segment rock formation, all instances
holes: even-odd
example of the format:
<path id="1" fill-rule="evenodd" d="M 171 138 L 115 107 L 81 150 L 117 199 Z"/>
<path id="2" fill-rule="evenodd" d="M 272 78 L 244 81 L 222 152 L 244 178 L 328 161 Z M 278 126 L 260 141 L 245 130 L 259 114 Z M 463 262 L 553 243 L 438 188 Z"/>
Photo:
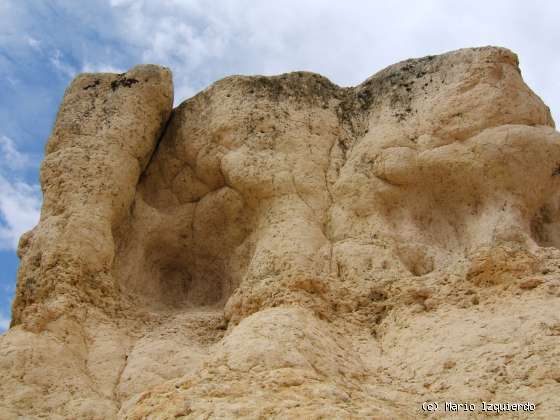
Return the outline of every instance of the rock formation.
<path id="1" fill-rule="evenodd" d="M 414 418 L 424 414 L 422 402 L 532 402 L 536 411 L 509 413 L 508 417 L 555 418 L 560 412 L 560 140 L 548 108 L 522 81 L 515 53 L 489 46 L 405 61 L 384 69 L 355 88 L 340 88 L 318 74 L 298 72 L 271 77 L 231 76 L 216 83 L 174 109 L 170 71 L 156 66 L 138 66 L 124 74 L 79 74 L 65 93 L 40 171 L 44 198 L 40 224 L 21 238 L 18 252 L 21 259 L 11 329 L 0 338 L 0 410 L 3 418 L 158 419 L 181 418 Z"/>

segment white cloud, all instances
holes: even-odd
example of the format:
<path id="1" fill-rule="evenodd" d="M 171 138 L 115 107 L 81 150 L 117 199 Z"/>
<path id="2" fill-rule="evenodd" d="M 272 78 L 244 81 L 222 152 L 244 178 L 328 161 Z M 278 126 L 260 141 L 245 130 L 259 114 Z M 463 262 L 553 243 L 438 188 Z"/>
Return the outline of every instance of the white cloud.
<path id="1" fill-rule="evenodd" d="M 10 318 L 6 318 L 2 315 L 0 315 L 0 333 L 2 333 L 9 329 L 10 322 Z"/>
<path id="2" fill-rule="evenodd" d="M 85 63 L 81 70 L 82 72 L 93 73 L 122 73 L 126 71 L 126 69 L 117 68 L 110 64 L 96 63 L 97 64 L 91 63 Z"/>
<path id="3" fill-rule="evenodd" d="M 321 73 L 340 85 L 356 85 L 382 68 L 400 60 L 472 46 L 497 45 L 508 47 L 520 55 L 523 71 L 527 81 L 549 104 L 560 116 L 560 92 L 554 89 L 560 69 L 560 62 L 556 54 L 560 31 L 555 19 L 560 11 L 560 3 L 551 1 L 522 2 L 474 0 L 458 8 L 454 3 L 440 0 L 376 2 L 358 1 L 343 2 L 331 0 L 286 0 L 281 2 L 240 0 L 234 1 L 171 0 L 164 2 L 144 0 L 110 0 L 117 29 L 115 37 L 138 49 L 141 61 L 167 65 L 174 70 L 176 98 L 183 99 L 217 79 L 233 73 L 268 74 L 299 70 L 308 70 Z"/>
<path id="4" fill-rule="evenodd" d="M 20 6 L 23 2 L 7 0 L 3 19 L 13 33 L 21 32 L 20 38 L 31 51 L 38 48 L 45 52 L 47 63 L 66 77 L 74 77 L 78 71 L 125 71 L 126 67 L 144 61 L 168 66 L 173 70 L 176 98 L 180 100 L 192 95 L 217 79 L 233 74 L 273 74 L 296 70 L 308 70 L 323 74 L 339 85 L 345 86 L 358 84 L 382 68 L 400 60 L 472 46 L 497 45 L 508 47 L 519 54 L 525 80 L 549 105 L 556 116 L 560 118 L 560 90 L 556 89 L 560 63 L 557 52 L 560 30 L 555 18 L 560 12 L 560 3 L 550 0 L 537 0 L 530 2 L 503 0 L 472 0 L 458 8 L 454 3 L 443 0 L 424 0 L 420 2 L 397 0 L 388 2 L 351 0 L 344 2 L 332 0 L 284 0 L 280 2 L 241 0 L 168 0 L 164 2 L 151 0 L 57 1 L 54 6 L 35 6 L 42 13 L 29 13 L 30 6 Z M 70 29 L 74 35 L 70 41 L 67 35 Z M 51 17 L 39 23 L 40 17 Z"/>
<path id="5" fill-rule="evenodd" d="M 33 37 L 28 35 L 24 37 L 24 38 L 28 45 L 35 50 L 39 51 L 40 49 L 41 42 Z"/>
<path id="6" fill-rule="evenodd" d="M 121 31 L 118 35 L 122 41 L 137 48 L 140 54 L 140 62 L 160 64 L 174 68 L 175 98 L 182 99 L 193 95 L 206 84 L 213 80 L 213 73 L 217 70 L 212 63 L 218 63 L 229 56 L 234 51 L 226 50 L 230 33 L 228 25 L 217 15 L 210 13 L 207 6 L 197 1 L 184 2 L 175 0 L 163 3 L 140 1 L 112 0 L 111 5 L 114 9 L 114 16 Z"/>
<path id="7" fill-rule="evenodd" d="M 339 85 L 355 85 L 387 65 L 407 58 L 439 53 L 469 46 L 498 45 L 508 47 L 519 54 L 524 77 L 528 83 L 550 106 L 556 116 L 560 116 L 560 93 L 557 75 L 560 71 L 560 60 L 557 53 L 560 31 L 556 18 L 560 12 L 560 3 L 552 0 L 536 0 L 532 2 L 505 0 L 472 0 L 458 8 L 455 3 L 444 0 L 424 0 L 420 2 L 397 0 L 388 2 L 357 0 L 307 0 L 260 1 L 248 0 L 168 0 L 164 2 L 152 0 L 58 0 L 49 6 L 14 0 L 4 0 L 0 5 L 0 17 L 5 26 L 0 29 L 14 45 L 20 40 L 29 50 L 40 48 L 45 52 L 47 62 L 62 75 L 72 77 L 81 69 L 113 71 L 140 62 L 151 62 L 171 67 L 174 72 L 176 97 L 182 99 L 202 89 L 215 80 L 230 74 L 269 74 L 297 70 L 308 70 L 321 73 Z M 12 39 L 9 34 L 23 34 Z"/>
<path id="8" fill-rule="evenodd" d="M 16 170 L 20 170 L 29 165 L 30 163 L 30 157 L 18 151 L 14 142 L 11 138 L 2 135 L 0 138 L 0 168 L 5 167 Z"/>
<path id="9" fill-rule="evenodd" d="M 11 181 L 0 174 L 0 249 L 16 249 L 19 239 L 22 234 L 35 226 L 39 219 L 41 200 L 41 194 L 38 186 L 34 185 L 30 185 L 21 181 Z"/>
<path id="10" fill-rule="evenodd" d="M 35 225 L 39 219 L 41 200 L 41 193 L 38 185 L 31 185 L 19 179 L 20 172 L 32 164 L 32 160 L 29 155 L 22 153 L 17 149 L 14 141 L 7 136 L 0 136 L 0 249 L 16 249 L 20 236 Z"/>
<path id="11" fill-rule="evenodd" d="M 111 7 L 118 7 L 126 5 L 128 5 L 134 2 L 136 0 L 110 0 L 110 3 Z"/>
<path id="12" fill-rule="evenodd" d="M 58 72 L 67 77 L 71 79 L 75 77 L 77 73 L 76 69 L 71 65 L 64 61 L 64 54 L 60 50 L 56 49 L 50 54 L 49 60 L 51 64 Z"/>

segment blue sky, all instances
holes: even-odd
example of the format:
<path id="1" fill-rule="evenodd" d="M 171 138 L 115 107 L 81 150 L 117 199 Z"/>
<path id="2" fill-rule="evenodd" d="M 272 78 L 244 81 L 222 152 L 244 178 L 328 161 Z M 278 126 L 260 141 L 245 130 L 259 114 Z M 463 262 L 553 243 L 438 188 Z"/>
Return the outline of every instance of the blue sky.
<path id="1" fill-rule="evenodd" d="M 219 78 L 232 74 L 273 74 L 296 70 L 307 70 L 321 73 L 340 85 L 355 85 L 385 66 L 401 60 L 471 46 L 498 45 L 507 47 L 518 53 L 524 78 L 552 109 L 556 122 L 560 114 L 560 30 L 557 23 L 560 16 L 560 3 L 553 0 L 470 1 L 456 2 L 441 0 L 406 1 L 377 1 L 291 0 L 279 1 L 101 0 L 97 1 L 53 0 L 1 0 L 0 5 L 0 333 L 8 325 L 18 262 L 15 249 L 19 235 L 34 226 L 38 218 L 41 198 L 38 182 L 38 171 L 44 148 L 65 88 L 73 77 L 80 72 L 105 71 L 121 72 L 139 63 L 155 63 L 165 65 L 173 69 L 177 104 Z"/>

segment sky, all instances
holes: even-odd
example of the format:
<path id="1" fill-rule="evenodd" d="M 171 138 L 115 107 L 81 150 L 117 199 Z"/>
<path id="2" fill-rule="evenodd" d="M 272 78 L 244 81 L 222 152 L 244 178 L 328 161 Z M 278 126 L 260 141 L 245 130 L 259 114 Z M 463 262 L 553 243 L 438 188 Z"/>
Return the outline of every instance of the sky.
<path id="1" fill-rule="evenodd" d="M 8 327 L 18 262 L 15 252 L 19 236 L 37 223 L 41 204 L 39 169 L 45 146 L 66 86 L 79 72 L 122 72 L 139 63 L 154 63 L 170 67 L 174 75 L 176 105 L 217 80 L 231 74 L 276 74 L 290 71 L 305 70 L 320 73 L 342 86 L 356 85 L 388 65 L 409 58 L 435 54 L 466 47 L 494 45 L 510 48 L 519 55 L 523 77 L 527 83 L 550 107 L 556 122 L 560 116 L 560 24 L 560 2 L 554 0 L 464 1 L 429 0 L 403 1 L 278 0 L 274 1 L 222 0 L 203 1 L 191 0 L 0 0 L 0 333 Z"/>

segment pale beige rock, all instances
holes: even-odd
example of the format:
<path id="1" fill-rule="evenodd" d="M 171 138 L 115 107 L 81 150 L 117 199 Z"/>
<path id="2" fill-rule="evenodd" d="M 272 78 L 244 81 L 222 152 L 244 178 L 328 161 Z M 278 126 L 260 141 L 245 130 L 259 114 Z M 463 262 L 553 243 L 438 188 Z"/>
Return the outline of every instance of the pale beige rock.
<path id="1" fill-rule="evenodd" d="M 396 63 L 354 88 L 340 88 L 319 75 L 301 72 L 272 77 L 233 76 L 217 82 L 173 110 L 170 72 L 155 66 L 140 66 L 123 75 L 80 75 L 68 89 L 47 147 L 41 175 L 45 199 L 39 225 L 20 240 L 21 261 L 12 329 L 0 338 L 0 363 L 5 378 L 0 385 L 0 410 L 6 417 L 101 418 L 410 418 L 422 416 L 421 402 L 533 402 L 536 412 L 507 415 L 522 418 L 555 418 L 560 412 L 560 223 L 560 139 L 546 105 L 523 83 L 514 53 L 489 46 Z"/>
<path id="2" fill-rule="evenodd" d="M 18 285 L 13 311 L 12 329 L 3 337 L 0 346 L 3 380 L 1 384 L 0 412 L 15 413 L 20 416 L 51 416 L 105 419 L 115 416 L 119 405 L 115 395 L 120 373 L 125 367 L 126 355 L 132 339 L 128 330 L 119 325 L 126 305 L 111 274 L 115 253 L 115 232 L 129 217 L 129 211 L 140 175 L 150 160 L 152 152 L 170 114 L 173 100 L 171 76 L 169 70 L 154 66 L 139 66 L 124 74 L 85 74 L 78 76 L 67 90 L 41 166 L 41 177 L 44 201 L 39 225 L 20 239 L 19 254 L 22 261 L 18 276 Z"/>

